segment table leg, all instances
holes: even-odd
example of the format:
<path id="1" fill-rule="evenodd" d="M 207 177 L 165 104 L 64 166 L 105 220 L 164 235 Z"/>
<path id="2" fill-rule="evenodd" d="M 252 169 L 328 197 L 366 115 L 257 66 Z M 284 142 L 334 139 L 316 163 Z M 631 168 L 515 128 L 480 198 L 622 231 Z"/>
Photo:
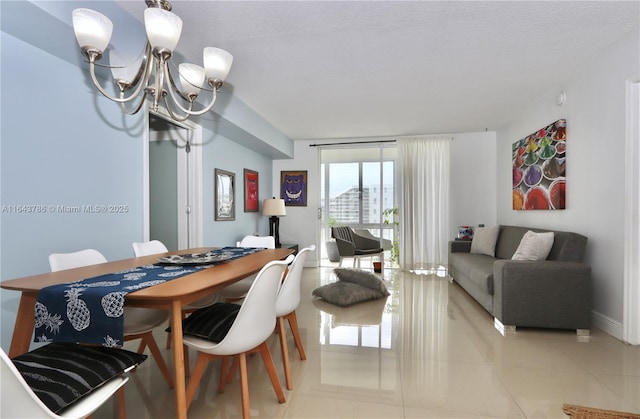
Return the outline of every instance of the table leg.
<path id="1" fill-rule="evenodd" d="M 15 324 L 9 353 L 10 358 L 23 354 L 29 351 L 30 344 L 35 325 L 35 304 L 37 300 L 37 294 L 30 294 L 22 292 L 21 296 Z"/>
<path id="2" fill-rule="evenodd" d="M 176 402 L 176 418 L 181 419 L 187 419 L 186 391 L 186 383 L 185 374 L 184 355 L 182 325 L 182 316 L 181 303 L 178 301 L 173 301 L 172 306 L 171 327 L 172 343 L 174 367 L 175 392 Z"/>

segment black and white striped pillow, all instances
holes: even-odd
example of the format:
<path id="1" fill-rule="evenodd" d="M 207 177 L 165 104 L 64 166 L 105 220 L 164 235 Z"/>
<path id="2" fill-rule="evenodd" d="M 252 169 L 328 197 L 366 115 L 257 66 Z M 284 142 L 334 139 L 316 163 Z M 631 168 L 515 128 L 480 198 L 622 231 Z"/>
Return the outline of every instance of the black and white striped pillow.
<path id="1" fill-rule="evenodd" d="M 122 349 L 94 346 L 88 346 L 71 343 L 52 343 L 16 357 L 12 361 L 32 390 L 50 410 L 57 413 L 77 400 L 81 398 L 111 379 L 128 371 L 143 362 L 148 356 Z"/>
<path id="2" fill-rule="evenodd" d="M 216 303 L 210 306 L 202 308 L 194 312 L 185 319 L 183 323 L 183 333 L 212 341 L 218 343 L 222 341 L 228 332 L 234 322 L 241 307 L 240 305 L 232 303 Z"/>

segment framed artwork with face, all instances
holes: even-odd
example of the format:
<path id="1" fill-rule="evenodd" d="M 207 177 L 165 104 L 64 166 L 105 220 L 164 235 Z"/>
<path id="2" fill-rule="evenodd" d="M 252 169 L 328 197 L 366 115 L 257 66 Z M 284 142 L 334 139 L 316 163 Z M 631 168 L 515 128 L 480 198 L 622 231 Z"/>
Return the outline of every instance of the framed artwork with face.
<path id="1" fill-rule="evenodd" d="M 307 206 L 307 171 L 281 171 L 281 179 L 280 183 L 281 197 L 284 201 L 286 206 Z"/>

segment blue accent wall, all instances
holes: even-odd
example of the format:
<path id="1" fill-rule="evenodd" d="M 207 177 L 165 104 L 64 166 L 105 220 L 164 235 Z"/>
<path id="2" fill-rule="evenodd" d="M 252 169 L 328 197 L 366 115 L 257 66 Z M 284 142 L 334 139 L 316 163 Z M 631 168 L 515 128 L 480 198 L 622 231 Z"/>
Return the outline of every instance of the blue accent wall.
<path id="1" fill-rule="evenodd" d="M 140 39 L 145 34 L 141 24 L 113 2 L 50 2 L 4 1 L 0 3 L 1 30 L 0 105 L 0 203 L 2 210 L 0 225 L 0 281 L 49 271 L 48 254 L 56 252 L 68 252 L 88 248 L 98 249 L 110 260 L 131 257 L 131 242 L 143 240 L 143 158 L 144 118 L 142 114 L 131 116 L 123 114 L 118 106 L 96 92 L 81 56 L 71 25 L 71 10 L 76 7 L 91 7 L 103 12 L 117 23 L 112 44 L 122 44 L 127 35 Z M 246 234 L 268 232 L 266 220 L 258 213 L 243 213 L 243 169 L 247 168 L 260 172 L 260 200 L 272 194 L 272 160 L 293 157 L 293 142 L 235 97 L 223 91 L 213 111 L 194 121 L 203 125 L 204 211 L 204 245 L 230 245 Z M 236 173 L 236 221 L 219 222 L 213 220 L 213 173 L 215 167 Z M 5 351 L 9 349 L 20 294 L 0 289 L 0 345 Z M 121 212 L 108 212 L 110 207 Z"/>

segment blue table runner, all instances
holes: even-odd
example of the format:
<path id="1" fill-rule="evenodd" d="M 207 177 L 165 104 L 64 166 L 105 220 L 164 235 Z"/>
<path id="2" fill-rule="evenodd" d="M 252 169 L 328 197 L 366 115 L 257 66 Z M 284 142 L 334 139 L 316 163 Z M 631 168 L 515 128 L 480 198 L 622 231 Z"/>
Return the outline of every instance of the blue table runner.
<path id="1" fill-rule="evenodd" d="M 114 273 L 107 274 L 74 282 L 59 284 L 43 288 L 39 293 L 35 307 L 35 342 L 70 342 L 96 344 L 112 347 L 119 347 L 123 345 L 124 303 L 126 294 L 132 292 L 163 283 L 264 249 L 261 248 L 248 248 L 227 247 L 206 252 L 207 255 L 226 257 L 224 261 L 198 265 L 169 265 L 159 263 L 137 267 Z"/>

